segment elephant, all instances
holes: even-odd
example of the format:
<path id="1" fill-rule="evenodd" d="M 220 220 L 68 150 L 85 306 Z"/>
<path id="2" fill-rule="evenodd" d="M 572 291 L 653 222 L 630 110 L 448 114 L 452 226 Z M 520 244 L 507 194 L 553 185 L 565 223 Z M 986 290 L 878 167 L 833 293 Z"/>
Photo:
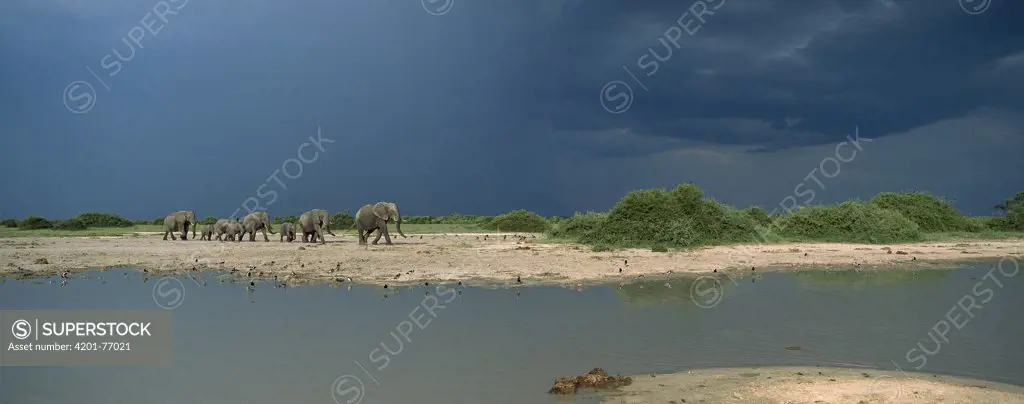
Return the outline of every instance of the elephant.
<path id="1" fill-rule="evenodd" d="M 374 205 L 365 205 L 359 209 L 355 217 L 355 226 L 357 229 L 359 240 L 359 244 L 366 244 L 370 234 L 376 230 L 379 231 L 375 239 L 372 243 L 377 245 L 382 235 L 385 238 L 386 245 L 391 245 L 392 243 L 387 230 L 387 221 L 394 219 L 396 222 L 396 229 L 403 238 L 407 237 L 401 230 L 400 226 L 401 222 L 401 216 L 398 208 L 396 204 L 382 201 Z"/>
<path id="2" fill-rule="evenodd" d="M 192 229 L 192 235 L 195 239 L 196 228 L 198 224 L 196 220 L 196 216 L 193 211 L 187 210 L 174 212 L 166 216 L 164 220 L 165 233 L 162 240 L 166 240 L 169 233 L 172 240 L 177 240 L 174 235 L 174 232 L 181 231 L 181 240 L 187 240 L 187 233 L 190 226 Z"/>
<path id="3" fill-rule="evenodd" d="M 244 229 L 241 222 L 229 220 L 225 227 L 224 231 L 225 240 L 221 240 L 223 241 L 228 240 L 238 242 L 242 241 L 242 238 L 244 234 Z"/>
<path id="4" fill-rule="evenodd" d="M 268 212 L 252 212 L 243 219 L 242 224 L 243 230 L 241 236 L 243 237 L 247 232 L 249 235 L 249 241 L 255 241 L 256 230 L 261 230 L 265 240 L 265 242 L 270 242 L 266 232 L 268 231 L 272 234 L 276 234 L 271 227 Z"/>
<path id="5" fill-rule="evenodd" d="M 229 239 L 235 242 L 235 235 L 239 236 L 238 242 L 241 240 L 241 235 L 243 230 L 240 222 L 230 219 L 219 219 L 214 225 L 215 238 L 219 241 L 225 241 Z"/>
<path id="6" fill-rule="evenodd" d="M 282 242 L 287 238 L 287 242 L 292 242 L 296 239 L 296 235 L 295 224 L 290 222 L 286 222 L 280 225 L 280 242 Z"/>
<path id="7" fill-rule="evenodd" d="M 204 240 L 211 241 L 214 231 L 215 224 L 208 224 L 203 227 L 203 229 L 201 232 L 201 236 L 200 240 Z"/>
<path id="8" fill-rule="evenodd" d="M 333 236 L 337 236 L 329 229 L 329 216 L 327 211 L 323 209 L 313 209 L 301 215 L 297 227 L 303 234 L 302 239 L 304 243 L 312 242 L 316 243 L 318 239 L 321 240 L 321 245 L 326 243 L 323 233 L 325 231 Z M 308 240 L 308 236 L 312 236 L 312 240 Z"/>

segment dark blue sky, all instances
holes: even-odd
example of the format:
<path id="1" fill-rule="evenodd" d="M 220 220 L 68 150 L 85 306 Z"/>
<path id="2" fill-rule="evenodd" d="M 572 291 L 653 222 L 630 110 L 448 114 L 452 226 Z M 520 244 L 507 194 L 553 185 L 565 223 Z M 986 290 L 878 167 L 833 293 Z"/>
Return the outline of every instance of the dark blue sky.
<path id="1" fill-rule="evenodd" d="M 695 182 L 712 198 L 740 207 L 756 204 L 771 208 L 800 189 L 815 189 L 813 204 L 868 197 L 880 191 L 925 190 L 950 198 L 964 211 L 980 215 L 1024 186 L 1024 2 L 1012 0 L 757 0 L 647 1 L 521 0 L 459 1 L 444 10 L 444 0 L 334 1 L 106 0 L 6 0 L 0 3 L 0 102 L 0 168 L 5 172 L 0 217 L 67 217 L 83 211 L 113 211 L 132 218 L 153 218 L 174 210 L 193 209 L 201 216 L 230 216 L 251 196 L 274 214 L 296 214 L 315 207 L 338 211 L 381 200 L 396 201 L 406 215 L 460 213 L 489 215 L 523 207 L 547 215 L 607 209 L 629 190 Z M 836 147 L 857 128 L 864 141 L 854 157 L 850 145 L 840 146 L 839 174 L 827 179 L 819 170 L 836 171 Z M 299 147 L 319 129 L 327 142 L 302 148 L 302 173 L 298 173 Z"/>

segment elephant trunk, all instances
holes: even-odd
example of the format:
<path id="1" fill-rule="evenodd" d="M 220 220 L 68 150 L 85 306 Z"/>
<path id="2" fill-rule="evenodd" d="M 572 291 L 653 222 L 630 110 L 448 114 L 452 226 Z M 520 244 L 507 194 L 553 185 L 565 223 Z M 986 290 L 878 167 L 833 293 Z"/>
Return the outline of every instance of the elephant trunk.
<path id="1" fill-rule="evenodd" d="M 267 229 L 270 233 L 271 234 L 276 234 L 272 228 L 270 223 L 268 222 L 270 221 L 264 221 L 264 223 Z"/>
<path id="2" fill-rule="evenodd" d="M 401 223 L 402 221 L 400 213 L 399 214 L 396 208 L 396 230 L 403 238 L 407 238 L 407 236 L 402 232 L 401 227 Z"/>

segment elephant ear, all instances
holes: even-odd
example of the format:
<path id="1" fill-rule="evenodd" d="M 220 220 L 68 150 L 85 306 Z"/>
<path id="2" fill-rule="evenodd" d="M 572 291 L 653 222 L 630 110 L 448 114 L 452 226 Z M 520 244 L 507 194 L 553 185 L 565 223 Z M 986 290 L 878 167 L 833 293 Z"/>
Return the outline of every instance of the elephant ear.
<path id="1" fill-rule="evenodd" d="M 389 219 L 390 215 L 389 207 L 384 203 L 378 203 L 373 206 L 372 211 L 375 216 L 386 221 Z"/>

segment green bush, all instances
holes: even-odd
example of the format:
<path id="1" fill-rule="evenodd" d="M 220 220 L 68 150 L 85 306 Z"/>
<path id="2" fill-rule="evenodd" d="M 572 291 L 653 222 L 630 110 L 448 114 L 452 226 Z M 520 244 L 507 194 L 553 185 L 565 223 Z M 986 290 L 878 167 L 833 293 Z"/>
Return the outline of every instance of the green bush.
<path id="1" fill-rule="evenodd" d="M 772 219 L 764 209 L 758 206 L 753 206 L 743 211 L 743 215 L 758 225 L 763 226 L 767 226 L 772 223 Z"/>
<path id="2" fill-rule="evenodd" d="M 44 218 L 35 216 L 30 216 L 18 223 L 18 228 L 22 230 L 41 229 L 45 229 L 53 227 L 52 223 L 48 220 Z"/>
<path id="3" fill-rule="evenodd" d="M 133 224 L 137 226 L 145 225 L 149 225 L 152 224 L 152 221 L 148 220 L 136 220 L 132 222 L 134 223 Z"/>
<path id="4" fill-rule="evenodd" d="M 87 227 L 104 227 L 108 228 L 115 227 L 130 227 L 135 226 L 133 222 L 120 216 L 115 214 L 97 212 L 81 213 L 75 218 Z"/>
<path id="5" fill-rule="evenodd" d="M 881 243 L 910 242 L 920 240 L 921 234 L 919 225 L 897 211 L 883 208 L 877 204 L 857 201 L 848 201 L 837 205 L 818 205 L 801 208 L 779 218 L 776 222 L 779 234 L 799 239 L 839 242 Z"/>
<path id="6" fill-rule="evenodd" d="M 152 222 L 153 225 L 163 225 L 164 223 L 165 218 L 163 217 L 155 219 Z"/>
<path id="7" fill-rule="evenodd" d="M 978 232 L 989 231 L 993 230 L 993 226 L 992 222 L 997 218 L 991 217 L 982 217 L 984 216 L 975 217 L 968 216 L 966 219 L 966 227 L 965 231 L 970 232 Z"/>
<path id="8" fill-rule="evenodd" d="M 589 211 L 586 214 L 577 212 L 572 217 L 561 220 L 553 226 L 550 232 L 551 236 L 557 238 L 570 238 L 575 239 L 596 230 L 608 214 Z"/>
<path id="9" fill-rule="evenodd" d="M 870 202 L 883 208 L 899 212 L 905 217 L 916 223 L 922 232 L 939 232 L 966 231 L 979 228 L 971 225 L 967 217 L 956 210 L 948 201 L 924 192 L 883 192 L 872 198 Z"/>
<path id="10" fill-rule="evenodd" d="M 651 248 L 652 253 L 653 252 L 668 252 L 668 247 L 662 244 L 657 244 L 653 246 Z"/>
<path id="11" fill-rule="evenodd" d="M 632 247 L 660 245 L 682 247 L 738 242 L 748 242 L 757 238 L 756 227 L 754 222 L 737 211 L 714 200 L 704 199 L 702 191 L 693 184 L 683 184 L 670 191 L 655 189 L 633 191 L 620 200 L 594 230 L 582 235 L 580 241 L 591 245 L 602 244 Z"/>
<path id="12" fill-rule="evenodd" d="M 294 223 L 298 223 L 299 217 L 297 216 L 275 216 L 272 220 L 272 224 L 280 225 L 286 222 Z"/>
<path id="13" fill-rule="evenodd" d="M 990 223 L 990 228 L 1000 231 L 1024 231 L 1024 192 L 1018 192 L 1013 199 L 1009 199 L 998 205 L 994 208 L 1001 210 L 1005 215 L 993 218 Z"/>
<path id="14" fill-rule="evenodd" d="M 90 226 L 87 226 L 86 222 L 78 218 L 73 218 L 68 220 L 54 221 L 52 223 L 52 228 L 56 230 L 85 230 Z"/>
<path id="15" fill-rule="evenodd" d="M 212 216 L 207 216 L 198 223 L 201 225 L 205 225 L 214 224 L 216 223 L 218 219 Z"/>
<path id="16" fill-rule="evenodd" d="M 485 225 L 481 225 L 484 229 L 493 230 L 515 232 L 545 232 L 551 227 L 545 218 L 533 212 L 529 212 L 521 209 L 500 215 L 487 222 Z"/>
<path id="17" fill-rule="evenodd" d="M 14 228 L 18 227 L 18 223 L 17 220 L 13 219 L 7 219 L 0 222 L 0 225 L 2 225 L 5 227 L 10 228 Z"/>
<path id="18" fill-rule="evenodd" d="M 335 229 L 346 229 L 353 226 L 355 220 L 353 215 L 347 210 L 343 211 L 343 212 L 330 215 L 329 221 L 330 223 L 330 228 Z M 293 223 L 297 223 L 298 219 L 297 217 Z M 403 222 L 405 222 L 405 218 L 403 218 Z"/>

